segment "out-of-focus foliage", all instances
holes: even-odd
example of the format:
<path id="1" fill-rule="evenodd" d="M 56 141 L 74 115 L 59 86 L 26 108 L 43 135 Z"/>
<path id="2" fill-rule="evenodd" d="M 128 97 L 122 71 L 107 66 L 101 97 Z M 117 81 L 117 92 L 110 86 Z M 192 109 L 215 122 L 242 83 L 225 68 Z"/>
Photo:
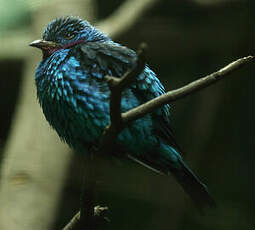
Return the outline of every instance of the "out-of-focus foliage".
<path id="1" fill-rule="evenodd" d="M 0 35 L 5 33 L 6 31 L 18 29 L 27 25 L 30 18 L 30 9 L 29 4 L 27 0 L 10 0 L 8 1 L 4 0 L 0 0 Z"/>

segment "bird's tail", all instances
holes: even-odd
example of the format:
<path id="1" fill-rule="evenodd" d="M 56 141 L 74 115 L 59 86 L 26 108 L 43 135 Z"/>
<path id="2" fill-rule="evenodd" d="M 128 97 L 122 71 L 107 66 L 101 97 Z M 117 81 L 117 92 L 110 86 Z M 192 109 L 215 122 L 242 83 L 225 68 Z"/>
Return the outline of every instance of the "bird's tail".
<path id="1" fill-rule="evenodd" d="M 147 154 L 143 157 L 136 158 L 128 155 L 130 159 L 158 173 L 167 174 L 174 176 L 177 181 L 182 187 L 184 190 L 190 197 L 201 212 L 207 207 L 216 207 L 216 203 L 210 195 L 208 191 L 207 186 L 200 181 L 200 180 L 185 163 L 180 155 L 171 147 L 168 146 L 164 149 L 167 151 L 162 151 L 158 154 Z"/>
<path id="2" fill-rule="evenodd" d="M 182 187 L 184 190 L 190 197 L 198 208 L 202 211 L 207 207 L 215 207 L 216 205 L 215 201 L 213 199 L 210 195 L 208 191 L 207 186 L 200 181 L 200 180 L 191 170 L 185 163 L 181 158 L 178 161 L 179 167 L 175 168 L 171 167 L 170 171 L 171 173 L 176 179 Z"/>

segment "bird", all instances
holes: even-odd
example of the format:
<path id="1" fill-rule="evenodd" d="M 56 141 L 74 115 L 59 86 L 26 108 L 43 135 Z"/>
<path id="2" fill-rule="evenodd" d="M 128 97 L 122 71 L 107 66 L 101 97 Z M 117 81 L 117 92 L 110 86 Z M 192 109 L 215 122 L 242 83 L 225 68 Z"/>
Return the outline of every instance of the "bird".
<path id="1" fill-rule="evenodd" d="M 72 148 L 85 155 L 98 143 L 106 126 L 110 123 L 110 91 L 105 75 L 121 78 L 129 70 L 135 68 L 138 58 L 136 52 L 114 41 L 108 36 L 85 20 L 72 16 L 64 16 L 55 19 L 48 24 L 43 32 L 42 39 L 33 41 L 30 46 L 42 49 L 42 59 L 35 70 L 35 81 L 37 92 L 37 97 L 46 119 L 62 140 Z M 207 187 L 193 172 L 184 161 L 181 155 L 182 151 L 175 140 L 171 126 L 170 115 L 170 105 L 166 104 L 158 109 L 133 122 L 120 132 L 116 140 L 116 145 L 122 150 L 123 154 L 140 163 L 161 173 L 174 177 L 198 208 L 202 209 L 215 205 L 215 201 L 209 193 Z M 121 101 L 121 112 L 125 112 L 166 93 L 164 87 L 147 63 L 143 70 L 131 84 L 123 90 Z"/>

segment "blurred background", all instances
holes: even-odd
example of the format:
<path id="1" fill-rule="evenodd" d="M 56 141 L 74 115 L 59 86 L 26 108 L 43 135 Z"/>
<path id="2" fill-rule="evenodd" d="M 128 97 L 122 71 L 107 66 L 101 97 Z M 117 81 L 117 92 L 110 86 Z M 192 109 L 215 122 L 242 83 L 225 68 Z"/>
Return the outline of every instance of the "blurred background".
<path id="1" fill-rule="evenodd" d="M 8 1 L 0 0 L 0 121 L 0 167 L 1 171 L 0 192 L 0 228 L 13 230 L 18 229 L 53 229 L 61 229 L 79 209 L 79 198 L 82 174 L 82 156 L 72 154 L 70 149 L 62 143 L 43 118 L 41 110 L 37 104 L 33 77 L 36 64 L 41 58 L 39 51 L 27 47 L 30 42 L 39 38 L 45 26 L 55 17 L 69 14 L 78 15 L 91 21 L 123 45 L 136 49 L 141 42 L 146 42 L 149 48 L 147 55 L 148 62 L 168 90 L 177 88 L 215 71 L 240 57 L 254 54 L 254 39 L 255 2 L 251 0 L 163 0 L 159 1 L 139 0 L 134 1 L 74 0 L 70 3 L 63 1 L 12 0 Z M 96 203 L 110 207 L 109 217 L 112 221 L 101 229 L 169 229 L 174 230 L 209 229 L 216 230 L 255 229 L 254 211 L 255 207 L 255 182 L 253 181 L 255 156 L 254 152 L 255 106 L 254 95 L 254 64 L 250 64 L 227 78 L 206 89 L 173 103 L 171 113 L 172 126 L 178 143 L 183 147 L 187 164 L 196 172 L 207 185 L 218 206 L 216 210 L 209 210 L 201 216 L 179 185 L 171 178 L 157 175 L 132 162 L 113 159 L 103 160 L 99 164 Z M 133 20 L 124 18 L 141 7 L 141 12 L 130 16 Z M 143 7 L 135 5 L 139 2 L 145 2 Z M 120 11 L 128 3 L 126 11 Z M 120 24 L 121 28 L 113 29 Z"/>

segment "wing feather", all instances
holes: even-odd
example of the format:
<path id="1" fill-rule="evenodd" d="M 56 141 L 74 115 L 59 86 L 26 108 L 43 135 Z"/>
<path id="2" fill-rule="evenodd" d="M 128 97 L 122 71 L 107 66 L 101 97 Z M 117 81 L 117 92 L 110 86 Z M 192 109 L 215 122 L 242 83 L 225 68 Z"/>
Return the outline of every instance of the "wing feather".
<path id="1" fill-rule="evenodd" d="M 88 42 L 79 46 L 79 50 L 80 49 L 82 57 L 80 60 L 84 60 L 82 64 L 87 65 L 98 65 L 99 68 L 94 69 L 100 70 L 100 74 L 94 74 L 97 76 L 101 76 L 102 79 L 105 74 L 110 75 L 116 77 L 120 77 L 127 71 L 132 68 L 136 65 L 137 56 L 135 52 L 128 48 L 112 42 Z M 146 65 L 143 73 L 139 75 L 137 79 L 130 87 L 135 96 L 139 99 L 140 103 L 142 104 L 159 96 L 165 93 L 165 89 L 159 80 L 154 72 Z M 182 152 L 181 149 L 176 142 L 174 138 L 169 119 L 170 113 L 169 111 L 170 107 L 169 105 L 164 105 L 151 114 L 155 125 L 154 134 L 158 136 L 167 143 L 176 149 L 177 151 Z"/>

